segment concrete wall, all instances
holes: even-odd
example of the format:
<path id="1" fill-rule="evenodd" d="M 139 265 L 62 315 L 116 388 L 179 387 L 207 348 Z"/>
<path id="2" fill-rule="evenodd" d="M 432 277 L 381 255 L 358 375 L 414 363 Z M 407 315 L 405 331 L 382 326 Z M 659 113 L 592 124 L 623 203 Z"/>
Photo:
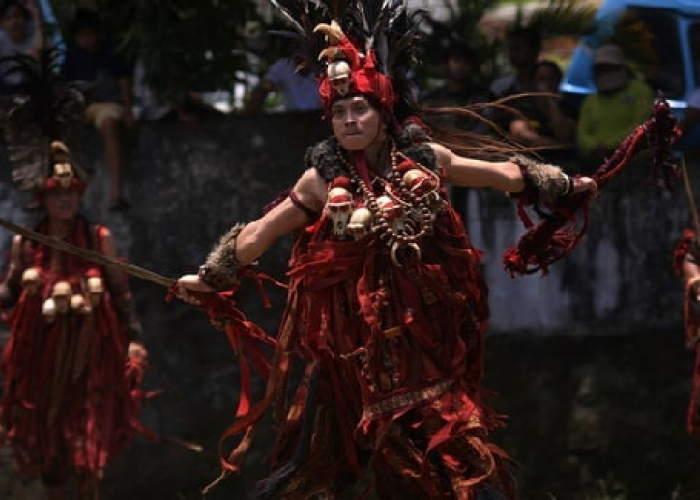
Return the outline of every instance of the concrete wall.
<path id="1" fill-rule="evenodd" d="M 693 464 L 700 459 L 699 447 L 684 435 L 683 422 L 693 357 L 682 348 L 681 285 L 671 272 L 671 251 L 689 215 L 681 183 L 675 193 L 658 192 L 649 182 L 650 167 L 640 163 L 609 186 L 591 210 L 590 232 L 572 256 L 553 267 L 549 275 L 513 279 L 504 272 L 500 255 L 522 233 L 511 202 L 499 192 L 475 191 L 468 196 L 467 223 L 472 237 L 485 254 L 484 271 L 491 290 L 492 319 L 487 352 L 487 384 L 499 393 L 494 406 L 510 416 L 511 425 L 494 437 L 518 459 L 525 498 L 543 498 L 547 491 L 559 498 L 582 498 L 582 494 L 618 484 L 632 498 L 666 498 L 675 488 L 683 492 L 700 488 Z M 327 126 L 314 115 L 298 115 L 239 117 L 189 127 L 179 124 L 144 125 L 129 141 L 130 153 L 126 174 L 127 194 L 134 208 L 128 213 L 110 214 L 106 209 L 104 167 L 98 138 L 90 137 L 85 145 L 98 173 L 85 198 L 85 213 L 108 224 L 131 262 L 173 278 L 195 270 L 219 235 L 234 223 L 258 217 L 261 207 L 292 184 L 301 171 L 304 148 L 327 134 Z M 237 359 L 221 333 L 213 329 L 200 311 L 183 303 L 164 303 L 166 290 L 148 282 L 132 281 L 151 357 L 148 386 L 165 392 L 145 405 L 143 420 L 165 438 L 157 444 L 138 440 L 111 468 L 104 484 L 105 496 L 113 499 L 199 498 L 199 488 L 217 475 L 217 437 L 233 419 L 238 389 Z M 265 447 L 275 436 L 269 429 L 251 454 L 249 468 L 214 491 L 210 498 L 234 498 L 244 492 L 265 467 Z M 269 288 L 274 309 L 264 311 L 254 290 L 241 294 L 240 304 L 253 320 L 273 332 L 285 299 L 280 292 Z M 21 198 L 6 183 L 0 186 L 0 209 L 5 217 L 29 224 L 32 218 L 20 210 Z M 290 242 L 286 239 L 261 259 L 261 269 L 283 279 Z M 177 440 L 187 440 L 204 446 L 204 452 L 192 451 Z M 10 235 L 0 231 L 0 242 L 6 245 Z M 695 170 L 691 180 L 700 186 Z"/>

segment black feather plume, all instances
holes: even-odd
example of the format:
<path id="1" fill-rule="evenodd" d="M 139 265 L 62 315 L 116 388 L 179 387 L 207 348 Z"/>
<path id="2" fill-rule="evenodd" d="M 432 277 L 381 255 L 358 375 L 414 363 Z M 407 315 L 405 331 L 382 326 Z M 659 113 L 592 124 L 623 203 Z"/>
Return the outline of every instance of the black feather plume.
<path id="1" fill-rule="evenodd" d="M 302 42 L 307 66 L 319 76 L 325 69 L 323 64 L 318 61 L 318 55 L 327 45 L 323 37 L 312 30 L 320 23 L 329 23 L 334 20 L 339 24 L 345 34 L 359 50 L 365 53 L 374 51 L 377 61 L 377 69 L 392 79 L 394 90 L 399 97 L 399 107 L 412 106 L 413 96 L 413 88 L 407 76 L 410 69 L 419 61 L 420 55 L 419 48 L 422 41 L 422 34 L 419 28 L 420 21 L 419 16 L 424 13 L 419 11 L 409 12 L 406 5 L 406 0 L 269 0 L 281 16 L 293 28 L 295 36 Z"/>
<path id="2" fill-rule="evenodd" d="M 12 102 L 5 118 L 4 127 L 5 140 L 9 153 L 9 158 L 13 169 L 12 177 L 22 191 L 40 189 L 50 172 L 49 146 L 52 141 L 58 140 L 64 142 L 70 149 L 79 143 L 79 139 L 83 126 L 85 101 L 76 84 L 67 82 L 60 74 L 58 62 L 59 52 L 54 47 L 42 50 L 38 60 L 28 55 L 17 55 L 0 60 L 7 69 L 4 75 L 19 75 L 20 82 L 13 91 Z M 72 154 L 71 162 L 78 176 L 87 181 L 88 171 L 81 167 Z"/>

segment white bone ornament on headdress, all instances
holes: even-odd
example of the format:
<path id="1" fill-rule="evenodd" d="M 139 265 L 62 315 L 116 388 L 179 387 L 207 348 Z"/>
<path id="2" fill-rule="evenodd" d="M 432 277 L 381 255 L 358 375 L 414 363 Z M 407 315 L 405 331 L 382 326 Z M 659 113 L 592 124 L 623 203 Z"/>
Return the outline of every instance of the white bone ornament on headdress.
<path id="1" fill-rule="evenodd" d="M 344 60 L 337 60 L 329 63 L 327 70 L 327 75 L 333 87 L 337 94 L 343 97 L 349 93 L 352 79 L 352 72 L 349 64 Z"/>
<path id="2" fill-rule="evenodd" d="M 347 57 L 339 46 L 346 38 L 346 37 L 338 23 L 334 20 L 330 24 L 322 23 L 318 25 L 314 28 L 314 32 L 320 32 L 324 34 L 327 42 L 330 46 L 320 52 L 318 60 L 328 60 L 328 65 L 326 71 L 326 75 L 337 94 L 343 97 L 349 93 L 352 79 L 352 69 L 345 57 Z"/>
<path id="3" fill-rule="evenodd" d="M 54 165 L 54 176 L 58 181 L 63 188 L 70 188 L 74 174 L 72 167 L 70 163 L 58 163 Z"/>

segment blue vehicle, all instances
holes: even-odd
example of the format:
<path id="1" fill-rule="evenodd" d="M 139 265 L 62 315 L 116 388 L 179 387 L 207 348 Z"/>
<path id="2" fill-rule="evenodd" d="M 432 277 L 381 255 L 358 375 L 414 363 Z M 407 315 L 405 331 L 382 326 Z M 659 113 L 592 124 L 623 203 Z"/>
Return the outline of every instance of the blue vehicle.
<path id="1" fill-rule="evenodd" d="M 677 116 L 681 118 L 686 108 L 688 99 L 695 89 L 700 87 L 700 0 L 604 0 L 598 10 L 596 16 L 596 32 L 582 37 L 581 42 L 574 52 L 560 89 L 566 100 L 575 106 L 581 102 L 585 96 L 595 90 L 592 68 L 593 53 L 598 46 L 603 44 L 612 31 L 616 21 L 626 14 L 641 22 L 652 35 L 657 63 L 656 67 L 647 69 L 644 73 L 648 82 L 652 88 L 662 91 Z M 700 144 L 700 127 L 696 127 L 684 140 L 688 141 L 692 139 L 694 144 Z"/>

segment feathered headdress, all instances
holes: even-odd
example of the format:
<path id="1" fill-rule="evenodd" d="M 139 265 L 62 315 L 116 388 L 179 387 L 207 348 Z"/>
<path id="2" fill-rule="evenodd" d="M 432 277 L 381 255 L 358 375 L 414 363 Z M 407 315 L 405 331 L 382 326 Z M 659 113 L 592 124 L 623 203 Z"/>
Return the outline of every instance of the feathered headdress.
<path id="1" fill-rule="evenodd" d="M 306 56 L 305 65 L 315 72 L 319 79 L 319 93 L 327 111 L 335 100 L 351 95 L 360 94 L 367 96 L 383 109 L 393 115 L 397 106 L 403 104 L 411 106 L 413 100 L 407 71 L 417 60 L 417 41 L 420 36 L 417 23 L 412 22 L 407 11 L 405 0 L 270 0 L 294 29 Z"/>
<path id="2" fill-rule="evenodd" d="M 7 68 L 5 74 L 19 74 L 20 82 L 15 88 L 12 101 L 4 122 L 5 141 L 9 152 L 9 159 L 12 166 L 12 178 L 21 190 L 40 194 L 47 190 L 60 187 L 84 190 L 88 179 L 88 171 L 80 166 L 75 157 L 70 151 L 70 146 L 77 143 L 82 127 L 84 112 L 84 97 L 75 84 L 69 83 L 61 77 L 57 64 L 58 53 L 55 48 L 42 50 L 38 60 L 28 55 L 18 55 L 2 60 Z"/>

